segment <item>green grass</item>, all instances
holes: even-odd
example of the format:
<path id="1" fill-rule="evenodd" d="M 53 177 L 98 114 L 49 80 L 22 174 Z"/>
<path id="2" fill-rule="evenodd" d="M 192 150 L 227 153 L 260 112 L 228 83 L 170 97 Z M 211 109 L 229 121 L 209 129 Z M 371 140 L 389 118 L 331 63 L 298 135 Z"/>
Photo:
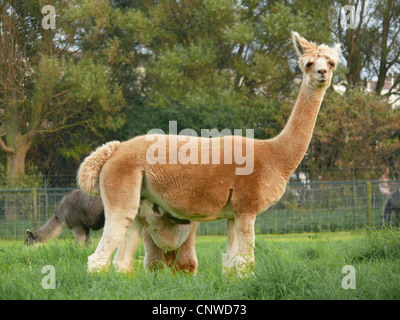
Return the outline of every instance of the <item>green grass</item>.
<path id="1" fill-rule="evenodd" d="M 142 243 L 135 254 L 135 276 L 116 273 L 111 266 L 109 272 L 88 274 L 86 270 L 87 257 L 95 250 L 98 240 L 90 247 L 79 247 L 70 239 L 54 240 L 45 246 L 27 249 L 22 246 L 22 241 L 0 241 L 0 299 L 174 299 L 178 300 L 189 299 L 207 300 L 242 299 L 400 299 L 400 232 L 393 230 L 382 230 L 356 233 L 343 232 L 339 233 L 293 234 L 283 235 L 258 235 L 256 241 L 256 266 L 254 274 L 245 278 L 227 277 L 222 274 L 221 254 L 225 251 L 227 238 L 222 236 L 198 236 L 196 246 L 199 263 L 197 275 L 191 276 L 184 274 L 173 275 L 168 269 L 150 273 L 144 270 L 142 263 L 144 252 Z M 345 275 L 341 271 L 344 265 L 353 265 L 356 272 L 356 289 L 342 289 L 341 282 Z M 56 273 L 56 289 L 44 289 L 41 284 L 44 276 L 41 269 L 46 265 L 54 266 Z"/>

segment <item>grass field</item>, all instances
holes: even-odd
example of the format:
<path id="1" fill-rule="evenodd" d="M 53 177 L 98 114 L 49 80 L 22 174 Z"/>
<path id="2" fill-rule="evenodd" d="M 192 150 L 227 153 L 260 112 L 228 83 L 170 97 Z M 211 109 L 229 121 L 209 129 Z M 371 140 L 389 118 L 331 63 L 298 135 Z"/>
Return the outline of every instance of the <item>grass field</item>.
<path id="1" fill-rule="evenodd" d="M 196 300 L 254 299 L 258 300 L 273 299 L 400 299 L 400 232 L 393 230 L 381 230 L 356 233 L 349 232 L 278 235 L 258 235 L 256 241 L 256 267 L 253 275 L 245 278 L 227 277 L 222 274 L 221 255 L 225 250 L 227 238 L 220 236 L 198 236 L 196 246 L 199 263 L 197 276 L 182 274 L 173 275 L 168 269 L 150 273 L 144 270 L 142 262 L 144 252 L 142 243 L 135 254 L 135 274 L 117 274 L 111 266 L 107 273 L 88 274 L 86 270 L 87 257 L 94 251 L 98 240 L 90 247 L 79 247 L 70 239 L 54 240 L 47 245 L 27 249 L 22 246 L 22 241 L 0 241 L 0 299 L 153 299 Z M 355 271 L 354 281 L 356 288 L 347 290 L 342 287 L 342 279 L 348 275 L 342 272 L 342 268 L 347 265 L 353 266 Z M 48 272 L 42 273 L 42 268 L 47 265 L 53 266 L 55 273 L 55 289 L 43 289 L 42 282 L 46 283 Z"/>

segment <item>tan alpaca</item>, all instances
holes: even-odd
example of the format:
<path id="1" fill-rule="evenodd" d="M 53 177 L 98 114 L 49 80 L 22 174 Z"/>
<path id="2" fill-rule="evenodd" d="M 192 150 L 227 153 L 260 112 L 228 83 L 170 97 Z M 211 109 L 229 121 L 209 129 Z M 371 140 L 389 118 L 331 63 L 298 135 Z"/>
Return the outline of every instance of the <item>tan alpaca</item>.
<path id="1" fill-rule="evenodd" d="M 140 220 L 136 219 L 141 196 L 158 205 L 176 218 L 197 221 L 210 221 L 224 218 L 228 218 L 228 240 L 227 251 L 223 258 L 223 268 L 241 270 L 254 263 L 254 224 L 256 216 L 281 198 L 284 192 L 288 179 L 302 159 L 309 145 L 318 112 L 326 90 L 330 85 L 332 74 L 338 63 L 340 47 L 331 48 L 309 42 L 294 32 L 293 41 L 300 58 L 299 64 L 303 74 L 303 81 L 299 95 L 289 120 L 283 131 L 275 138 L 268 140 L 259 140 L 241 137 L 230 137 L 208 138 L 188 137 L 184 138 L 171 135 L 140 136 L 125 142 L 111 142 L 99 148 L 84 160 L 78 172 L 78 181 L 82 189 L 91 194 L 100 192 L 105 208 L 106 221 L 102 238 L 94 254 L 88 258 L 88 271 L 108 266 L 111 255 L 127 234 L 126 242 L 137 243 L 138 234 L 126 230 L 139 229 L 134 225 L 140 225 Z M 237 169 L 244 168 L 244 163 L 225 155 L 232 154 L 234 150 L 249 151 L 253 157 L 253 170 L 248 174 L 239 174 Z M 155 163 L 149 155 L 149 150 L 154 150 L 154 143 L 164 141 L 166 147 L 157 149 L 157 158 L 173 160 L 166 163 Z M 128 258 L 136 248 L 133 244 L 129 249 L 130 253 L 125 255 L 126 263 L 121 259 L 117 262 L 123 271 L 129 263 Z M 186 155 L 191 161 L 176 161 L 176 149 L 180 156 Z"/>

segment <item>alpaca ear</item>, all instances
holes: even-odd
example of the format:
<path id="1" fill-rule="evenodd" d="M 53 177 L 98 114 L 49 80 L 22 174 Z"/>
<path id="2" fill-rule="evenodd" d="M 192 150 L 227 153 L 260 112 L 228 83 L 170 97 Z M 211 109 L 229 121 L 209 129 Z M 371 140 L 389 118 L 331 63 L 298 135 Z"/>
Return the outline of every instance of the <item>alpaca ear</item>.
<path id="1" fill-rule="evenodd" d="M 294 44 L 295 49 L 299 56 L 302 56 L 305 52 L 304 47 L 303 49 L 302 43 L 304 40 L 297 32 L 293 31 L 292 32 L 292 40 Z"/>
<path id="2" fill-rule="evenodd" d="M 342 52 L 341 43 L 337 44 L 336 45 L 333 49 L 339 56 Z"/>

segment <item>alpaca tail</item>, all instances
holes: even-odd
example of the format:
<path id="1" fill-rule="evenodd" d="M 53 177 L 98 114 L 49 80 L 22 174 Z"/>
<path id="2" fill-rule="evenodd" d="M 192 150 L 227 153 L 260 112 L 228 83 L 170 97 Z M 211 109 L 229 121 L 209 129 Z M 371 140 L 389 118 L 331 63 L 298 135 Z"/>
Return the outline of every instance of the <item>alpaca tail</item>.
<path id="1" fill-rule="evenodd" d="M 89 194 L 94 195 L 100 195 L 99 180 L 99 176 L 101 169 L 105 162 L 109 159 L 120 143 L 119 141 L 111 141 L 99 147 L 87 157 L 84 160 L 81 164 L 78 170 L 77 179 L 78 184 L 82 190 Z"/>

